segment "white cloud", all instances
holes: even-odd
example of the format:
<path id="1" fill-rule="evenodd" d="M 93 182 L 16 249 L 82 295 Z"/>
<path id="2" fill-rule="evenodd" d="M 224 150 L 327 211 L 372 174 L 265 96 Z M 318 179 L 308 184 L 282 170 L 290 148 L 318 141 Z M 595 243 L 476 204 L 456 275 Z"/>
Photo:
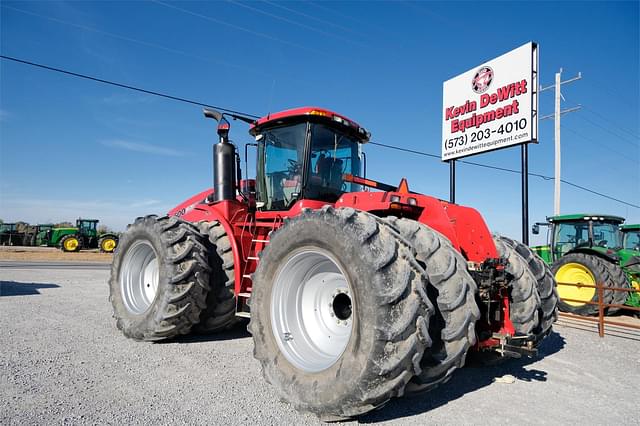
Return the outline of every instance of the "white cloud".
<path id="1" fill-rule="evenodd" d="M 164 156 L 172 156 L 176 157 L 185 155 L 185 152 L 180 151 L 173 149 L 145 143 L 133 142 L 122 140 L 109 140 L 100 142 L 105 146 L 122 149 L 131 151 Z"/>

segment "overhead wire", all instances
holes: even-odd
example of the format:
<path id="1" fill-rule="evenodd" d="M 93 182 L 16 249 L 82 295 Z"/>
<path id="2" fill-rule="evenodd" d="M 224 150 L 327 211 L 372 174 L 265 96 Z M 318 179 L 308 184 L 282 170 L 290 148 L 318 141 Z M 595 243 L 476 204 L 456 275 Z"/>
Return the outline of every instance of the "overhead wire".
<path id="1" fill-rule="evenodd" d="M 266 74 L 253 67 L 244 66 L 226 61 L 198 55 L 186 52 L 182 50 L 147 41 L 109 32 L 96 28 L 63 20 L 58 18 L 41 14 L 27 10 L 18 8 L 4 4 L 3 3 L 0 7 L 9 10 L 43 19 L 60 24 L 91 32 L 105 36 L 132 43 L 165 51 L 174 54 L 180 55 L 189 58 L 222 65 L 252 73 L 257 75 L 266 76 Z"/>
<path id="2" fill-rule="evenodd" d="M 622 131 L 626 133 L 635 139 L 639 139 L 640 141 L 640 135 L 629 130 L 612 121 L 612 120 L 599 113 L 588 106 L 582 105 L 582 109 L 583 108 L 591 113 L 615 126 L 619 131 Z"/>
<path id="3" fill-rule="evenodd" d="M 9 56 L 0 53 L 0 58 L 18 63 L 83 79 L 130 90 L 184 103 L 216 109 L 221 111 L 257 119 L 260 116 L 244 112 L 189 99 L 182 97 L 170 95 L 160 92 L 146 89 L 101 78 L 50 66 Z M 561 178 L 561 182 L 584 191 L 624 204 L 628 206 L 640 209 L 640 205 L 625 201 L 602 193 L 566 180 Z M 442 158 L 439 155 L 377 142 L 370 142 L 371 144 L 387 148 L 438 159 Z M 521 174 L 519 170 L 479 163 L 466 160 L 455 160 L 459 163 L 511 173 Z M 552 177 L 536 173 L 529 172 L 528 175 L 547 180 L 555 180 Z"/>
<path id="4" fill-rule="evenodd" d="M 0 54 L 0 58 L 28 65 L 35 67 L 68 75 L 88 80 L 147 94 L 161 97 L 172 100 L 219 110 L 230 113 L 247 116 L 251 118 L 259 118 L 258 116 L 249 114 L 239 111 L 188 99 L 138 87 L 112 81 L 84 74 L 74 72 L 46 65 L 20 59 L 2 54 Z"/>

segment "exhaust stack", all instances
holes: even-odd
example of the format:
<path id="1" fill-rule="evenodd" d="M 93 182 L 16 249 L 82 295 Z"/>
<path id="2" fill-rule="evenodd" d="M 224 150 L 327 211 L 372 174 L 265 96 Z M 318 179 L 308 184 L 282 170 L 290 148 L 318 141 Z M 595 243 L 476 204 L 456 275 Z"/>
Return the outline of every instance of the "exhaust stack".
<path id="1" fill-rule="evenodd" d="M 204 113 L 205 117 L 214 119 L 218 121 L 217 132 L 219 136 L 219 142 L 213 146 L 214 180 L 213 185 L 214 189 L 213 200 L 215 202 L 235 199 L 237 183 L 236 180 L 236 150 L 234 145 L 230 143 L 228 138 L 230 125 L 222 113 L 211 109 L 204 109 Z"/>

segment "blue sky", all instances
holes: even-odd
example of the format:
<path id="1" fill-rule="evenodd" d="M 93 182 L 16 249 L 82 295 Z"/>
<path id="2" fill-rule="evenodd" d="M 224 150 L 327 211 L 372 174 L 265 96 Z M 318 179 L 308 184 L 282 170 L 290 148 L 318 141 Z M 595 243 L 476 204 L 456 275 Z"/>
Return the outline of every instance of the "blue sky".
<path id="1" fill-rule="evenodd" d="M 440 155 L 442 82 L 483 62 L 532 40 L 539 42 L 541 84 L 552 84 L 556 70 L 563 66 L 565 80 L 581 71 L 584 79 L 563 87 L 564 109 L 581 103 L 583 110 L 562 116 L 563 178 L 632 203 L 640 203 L 639 54 L 639 2 L 495 2 L 235 2 L 1 2 L 0 48 L 3 54 L 258 115 L 303 105 L 319 105 L 345 114 L 372 131 L 374 141 Z M 201 108 L 83 80 L 3 60 L 0 66 L 0 217 L 6 221 L 49 222 L 92 216 L 119 230 L 139 215 L 163 212 L 211 184 L 211 143 L 215 141 L 214 123 L 203 118 Z M 520 176 L 461 164 L 457 168 L 457 202 L 478 208 L 493 231 L 520 238 Z M 368 177 L 394 183 L 407 176 L 411 189 L 448 199 L 448 166 L 434 159 L 368 145 Z M 562 187 L 562 212 L 594 211 L 621 215 L 640 223 L 640 210 L 564 185 Z M 540 144 L 530 147 L 530 171 L 553 176 L 553 121 L 540 121 Z M 532 224 L 553 212 L 553 182 L 530 177 L 530 217 Z M 477 162 L 519 169 L 519 147 L 469 158 Z M 232 138 L 239 145 L 252 141 L 241 122 L 232 122 Z M 553 112 L 553 92 L 540 94 L 541 115 Z"/>

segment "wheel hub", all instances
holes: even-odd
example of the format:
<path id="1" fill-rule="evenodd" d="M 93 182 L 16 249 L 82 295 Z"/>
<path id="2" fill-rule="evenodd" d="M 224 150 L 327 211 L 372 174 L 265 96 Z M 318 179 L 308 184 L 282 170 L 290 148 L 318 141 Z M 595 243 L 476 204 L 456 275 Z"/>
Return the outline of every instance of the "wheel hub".
<path id="1" fill-rule="evenodd" d="M 555 275 L 557 283 L 568 283 L 577 284 L 596 285 L 596 280 L 592 272 L 584 265 L 577 263 L 567 263 L 559 268 Z M 572 299 L 577 301 L 572 301 L 566 300 L 564 302 L 572 306 L 583 306 L 587 302 L 592 300 L 596 293 L 596 289 L 591 287 L 570 286 L 558 284 L 558 293 L 561 299 Z"/>
<path id="2" fill-rule="evenodd" d="M 330 367 L 341 357 L 351 337 L 353 326 L 353 309 L 352 292 L 348 279 L 336 260 L 327 252 L 317 248 L 300 250 L 288 258 L 277 273 L 272 291 L 271 308 L 271 320 L 273 332 L 280 349 L 289 362 L 299 369 L 309 372 L 318 372 Z"/>
<path id="3" fill-rule="evenodd" d="M 157 293 L 159 277 L 159 267 L 156 252 L 148 241 L 142 240 L 134 243 L 129 249 L 125 255 L 122 262 L 120 277 L 120 282 L 124 304 L 127 310 L 134 314 L 141 314 L 147 311 L 153 302 Z"/>

